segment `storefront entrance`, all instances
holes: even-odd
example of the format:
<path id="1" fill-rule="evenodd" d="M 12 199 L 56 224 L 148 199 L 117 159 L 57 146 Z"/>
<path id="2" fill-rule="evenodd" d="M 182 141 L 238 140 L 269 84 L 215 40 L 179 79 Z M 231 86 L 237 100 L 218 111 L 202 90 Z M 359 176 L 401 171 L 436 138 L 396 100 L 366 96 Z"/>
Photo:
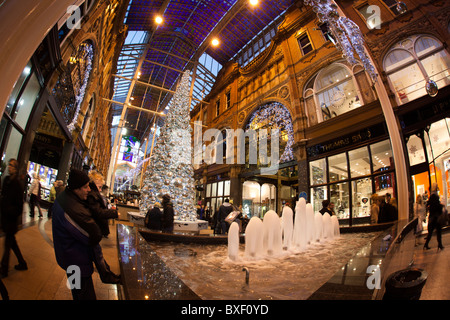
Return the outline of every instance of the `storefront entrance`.
<path id="1" fill-rule="evenodd" d="M 450 119 L 447 118 L 431 123 L 425 130 L 412 134 L 407 139 L 407 146 L 410 165 L 410 172 L 414 193 L 414 202 L 418 194 L 422 196 L 423 200 L 427 200 L 431 192 L 436 192 L 441 199 L 441 203 L 447 206 L 450 206 L 450 150 L 449 148 L 450 144 Z"/>

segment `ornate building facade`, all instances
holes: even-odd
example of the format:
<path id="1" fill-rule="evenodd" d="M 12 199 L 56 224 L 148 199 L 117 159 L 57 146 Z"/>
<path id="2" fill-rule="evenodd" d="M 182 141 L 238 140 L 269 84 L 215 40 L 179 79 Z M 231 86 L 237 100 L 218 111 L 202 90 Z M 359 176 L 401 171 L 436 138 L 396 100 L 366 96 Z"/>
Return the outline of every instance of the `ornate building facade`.
<path id="1" fill-rule="evenodd" d="M 280 214 L 283 203 L 294 205 L 299 196 L 304 196 L 317 212 L 325 199 L 331 200 L 342 225 L 353 225 L 370 223 L 370 198 L 373 193 L 383 196 L 389 193 L 395 198 L 407 197 L 411 205 L 417 195 L 426 196 L 425 191 L 435 183 L 439 186 L 440 194 L 449 206 L 449 123 L 448 90 L 450 61 L 448 49 L 449 35 L 449 5 L 444 1 L 397 2 L 381 1 L 337 1 L 341 13 L 354 21 L 363 33 L 369 54 L 378 73 L 376 86 L 361 65 L 350 65 L 335 46 L 333 37 L 326 24 L 321 23 L 311 8 L 299 4 L 288 11 L 283 21 L 277 24 L 268 46 L 258 51 L 259 38 L 252 42 L 237 55 L 234 62 L 223 67 L 213 88 L 204 100 L 210 104 L 198 104 L 191 114 L 193 120 L 202 121 L 204 133 L 213 127 L 224 134 L 213 138 L 204 139 L 203 158 L 210 150 L 211 141 L 225 142 L 226 134 L 238 129 L 277 127 L 281 129 L 280 154 L 284 153 L 288 145 L 292 147 L 292 157 L 281 159 L 276 173 L 264 174 L 264 165 L 225 163 L 226 156 L 212 164 L 203 163 L 196 168 L 197 196 L 210 210 L 216 211 L 225 198 L 230 198 L 249 215 L 262 215 L 271 208 Z M 397 185 L 396 166 L 390 132 L 386 122 L 386 107 L 390 107 L 395 116 L 395 123 L 402 140 L 399 147 L 407 168 L 408 185 Z M 261 109 L 276 116 L 272 118 L 261 116 Z M 276 120 L 283 120 L 284 126 L 277 125 Z M 433 83 L 432 79 L 439 89 L 436 93 Z M 286 134 L 292 125 L 292 135 Z"/>

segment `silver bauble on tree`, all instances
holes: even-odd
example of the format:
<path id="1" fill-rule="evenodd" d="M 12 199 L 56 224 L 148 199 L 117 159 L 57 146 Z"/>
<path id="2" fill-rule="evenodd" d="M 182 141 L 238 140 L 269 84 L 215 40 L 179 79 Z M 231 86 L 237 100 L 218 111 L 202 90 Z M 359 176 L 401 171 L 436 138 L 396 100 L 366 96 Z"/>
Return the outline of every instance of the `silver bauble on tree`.
<path id="1" fill-rule="evenodd" d="M 156 200 L 161 198 L 163 194 L 168 194 L 171 198 L 175 213 L 179 220 L 196 221 L 195 198 L 195 189 L 193 177 L 192 156 L 191 135 L 192 129 L 190 123 L 190 105 L 189 100 L 190 84 L 189 79 L 190 71 L 188 70 L 183 74 L 173 98 L 173 102 L 165 118 L 164 125 L 161 127 L 160 134 L 157 138 L 150 162 L 144 174 L 143 187 L 141 192 L 140 207 L 141 213 L 145 213 L 148 209 L 153 207 Z"/>

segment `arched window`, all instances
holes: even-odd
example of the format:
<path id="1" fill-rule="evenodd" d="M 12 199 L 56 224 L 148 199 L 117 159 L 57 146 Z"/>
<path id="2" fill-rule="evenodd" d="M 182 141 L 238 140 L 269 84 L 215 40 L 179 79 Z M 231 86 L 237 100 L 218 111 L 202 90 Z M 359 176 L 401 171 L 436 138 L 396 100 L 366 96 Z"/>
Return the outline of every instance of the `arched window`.
<path id="1" fill-rule="evenodd" d="M 396 99 L 399 105 L 403 104 L 423 96 L 427 93 L 425 87 L 428 80 L 432 80 L 437 83 L 438 89 L 450 84 L 450 57 L 439 41 L 432 37 L 427 35 L 414 35 L 403 40 L 397 43 L 389 50 L 384 59 L 383 64 L 384 71 L 386 72 L 391 88 L 396 95 Z"/>
<path id="2" fill-rule="evenodd" d="M 305 103 L 310 125 L 313 125 L 340 115 L 360 107 L 364 104 L 374 100 L 375 98 L 366 76 L 363 68 L 355 68 L 351 70 L 344 64 L 337 62 L 321 70 L 309 80 L 304 89 Z"/>

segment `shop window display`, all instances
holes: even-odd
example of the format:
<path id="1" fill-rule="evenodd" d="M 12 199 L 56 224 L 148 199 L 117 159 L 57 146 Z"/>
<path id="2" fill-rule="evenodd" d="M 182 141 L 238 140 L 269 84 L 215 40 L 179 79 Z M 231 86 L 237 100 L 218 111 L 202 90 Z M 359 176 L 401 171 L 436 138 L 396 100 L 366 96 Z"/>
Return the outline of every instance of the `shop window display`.
<path id="1" fill-rule="evenodd" d="M 379 172 L 385 171 L 391 169 L 393 166 L 393 159 L 391 146 L 389 140 L 387 140 L 374 144 L 370 146 L 371 150 L 372 162 L 372 169 L 374 173 Z"/>
<path id="2" fill-rule="evenodd" d="M 245 181 L 243 185 L 242 203 L 243 207 L 243 214 L 248 218 L 255 216 L 262 218 L 267 211 L 272 210 L 276 210 L 276 203 L 277 199 L 276 194 L 276 189 L 273 184 L 265 183 L 261 185 L 257 182 L 253 181 Z"/>
<path id="3" fill-rule="evenodd" d="M 376 191 L 380 196 L 390 192 L 395 197 L 395 177 L 390 140 L 385 140 L 352 150 L 312 161 L 309 164 L 311 202 L 316 213 L 322 208 L 322 201 L 328 199 L 335 204 L 335 212 L 341 225 L 349 225 L 351 220 L 351 225 L 370 223 L 370 198 Z"/>
<path id="4" fill-rule="evenodd" d="M 41 200 L 49 200 L 50 191 L 54 181 L 56 181 L 56 178 L 58 171 L 57 169 L 48 167 L 40 164 L 29 161 L 27 168 L 27 172 L 30 177 L 34 177 L 34 173 L 38 174 L 41 185 Z"/>
<path id="5" fill-rule="evenodd" d="M 368 151 L 367 147 L 363 147 L 355 150 L 349 151 L 350 169 L 351 176 L 352 178 L 362 176 L 370 175 L 370 163 Z"/>
<path id="6" fill-rule="evenodd" d="M 339 219 L 348 219 L 349 217 L 350 204 L 349 203 L 349 186 L 348 182 L 339 183 L 330 185 L 330 202 L 334 203 L 335 207 L 335 213 Z"/>
<path id="7" fill-rule="evenodd" d="M 253 216 L 260 216 L 261 212 L 261 187 L 258 182 L 250 181 L 245 181 L 243 184 L 243 195 L 242 197 L 243 201 L 243 205 L 244 215 L 245 213 L 249 219 Z"/>
<path id="8" fill-rule="evenodd" d="M 427 80 L 432 80 L 441 88 L 450 84 L 450 56 L 439 41 L 432 37 L 427 35 L 414 35 L 399 42 L 392 47 L 385 57 L 384 62 L 384 70 L 387 75 L 392 89 L 396 95 L 397 103 L 403 104 L 423 96 L 427 93 L 425 87 Z"/>
<path id="9" fill-rule="evenodd" d="M 423 147 L 422 139 L 420 139 L 417 135 L 413 135 L 409 137 L 407 144 L 408 153 L 409 161 L 410 166 L 412 166 L 425 162 L 425 153 Z"/>
<path id="10" fill-rule="evenodd" d="M 338 181 L 343 180 L 348 178 L 348 171 L 346 153 L 342 153 L 335 156 L 332 156 L 328 158 L 329 175 L 330 182 Z"/>
<path id="11" fill-rule="evenodd" d="M 327 182 L 327 180 L 326 159 L 321 159 L 319 160 L 310 162 L 309 164 L 310 170 L 310 183 L 311 185 L 315 185 L 322 184 Z"/>
<path id="12" fill-rule="evenodd" d="M 210 211 L 211 218 L 215 212 L 216 213 L 221 204 L 223 203 L 226 198 L 230 198 L 230 180 L 223 180 L 218 182 L 208 183 L 206 186 L 206 196 L 203 202 Z"/>
<path id="13" fill-rule="evenodd" d="M 450 119 L 446 118 L 431 124 L 430 128 L 425 135 L 427 143 L 426 143 L 428 151 L 431 156 L 429 159 L 429 164 L 430 180 L 433 185 L 437 186 L 437 190 L 438 194 L 441 198 L 441 202 L 446 205 L 449 210 L 450 204 Z"/>
<path id="14" fill-rule="evenodd" d="M 363 179 L 356 180 L 352 182 L 353 197 L 352 198 L 352 218 L 356 219 L 370 216 L 370 199 L 373 193 L 372 190 L 372 178 L 365 178 Z"/>
<path id="15" fill-rule="evenodd" d="M 327 196 L 327 186 L 317 186 L 319 187 L 315 187 L 311 188 L 311 204 L 312 202 L 314 212 L 316 212 L 322 209 L 322 201 L 328 199 Z"/>

